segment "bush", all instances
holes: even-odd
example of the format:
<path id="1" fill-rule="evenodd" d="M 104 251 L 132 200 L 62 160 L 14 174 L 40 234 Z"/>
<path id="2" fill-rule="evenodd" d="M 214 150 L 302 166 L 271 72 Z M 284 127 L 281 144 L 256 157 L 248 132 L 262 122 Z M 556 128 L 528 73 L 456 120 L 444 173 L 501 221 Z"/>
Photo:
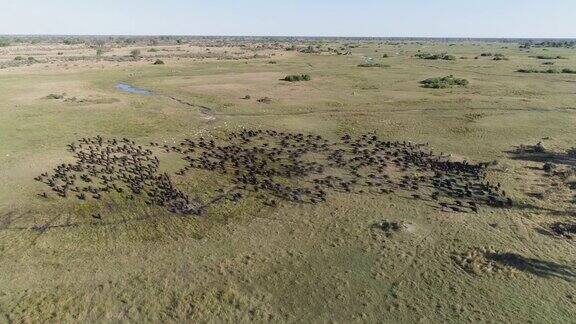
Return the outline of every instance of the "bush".
<path id="1" fill-rule="evenodd" d="M 382 58 L 386 58 L 391 57 L 387 54 L 383 54 Z"/>
<path id="2" fill-rule="evenodd" d="M 148 52 L 157 52 L 159 51 L 155 48 L 152 48 L 148 49 Z"/>
<path id="3" fill-rule="evenodd" d="M 155 65 L 163 65 L 165 64 L 162 60 L 158 59 L 152 64 Z"/>
<path id="4" fill-rule="evenodd" d="M 25 59 L 21 56 L 17 56 L 13 59 L 16 61 L 21 61 Z"/>
<path id="5" fill-rule="evenodd" d="M 445 53 L 437 54 L 423 53 L 419 53 L 415 55 L 417 58 L 431 60 L 448 60 L 452 61 L 456 60 L 456 57 L 454 55 L 450 55 Z"/>
<path id="6" fill-rule="evenodd" d="M 541 71 L 531 68 L 527 69 L 523 68 L 519 69 L 518 68 L 517 72 L 522 73 L 538 73 Z"/>
<path id="7" fill-rule="evenodd" d="M 130 56 L 135 59 L 137 59 L 141 57 L 141 51 L 139 49 L 135 49 L 130 52 Z"/>
<path id="8" fill-rule="evenodd" d="M 272 103 L 272 99 L 269 97 L 265 97 L 258 99 L 257 102 L 261 103 L 268 104 Z"/>
<path id="9" fill-rule="evenodd" d="M 493 59 L 493 60 L 497 61 L 504 60 L 508 60 L 508 58 L 503 54 L 494 54 Z"/>
<path id="10" fill-rule="evenodd" d="M 66 38 L 68 39 L 64 39 L 63 42 L 66 45 L 75 45 L 80 44 L 83 42 L 79 39 L 73 38 Z"/>
<path id="11" fill-rule="evenodd" d="M 560 71 L 555 69 L 551 69 L 539 70 L 533 68 L 529 68 L 527 69 L 518 69 L 517 72 L 522 73 L 534 73 L 553 74 L 561 73 L 570 74 L 576 74 L 576 70 L 568 68 L 565 68 Z"/>
<path id="12" fill-rule="evenodd" d="M 550 173 L 556 169 L 556 165 L 555 164 L 550 162 L 546 162 L 545 164 L 544 162 L 543 169 L 544 171 Z"/>
<path id="13" fill-rule="evenodd" d="M 378 63 L 372 62 L 365 62 L 360 64 L 359 63 L 358 67 L 371 67 L 386 68 L 390 67 L 390 65 Z"/>
<path id="14" fill-rule="evenodd" d="M 308 74 L 303 74 L 299 75 L 289 75 L 287 76 L 282 80 L 290 82 L 309 81 L 311 80 L 311 76 Z"/>
<path id="15" fill-rule="evenodd" d="M 104 53 L 104 49 L 100 48 L 96 49 L 96 56 L 99 57 L 103 55 Z"/>
<path id="16" fill-rule="evenodd" d="M 537 56 L 535 56 L 535 58 L 540 59 L 552 60 L 555 59 L 565 59 L 567 58 L 558 55 L 558 56 L 539 55 Z"/>
<path id="17" fill-rule="evenodd" d="M 456 78 L 450 74 L 450 76 L 431 78 L 421 81 L 420 84 L 425 88 L 442 89 L 446 88 L 450 88 L 454 86 L 466 86 L 470 83 L 465 79 Z"/>
<path id="18" fill-rule="evenodd" d="M 49 95 L 44 98 L 46 99 L 62 99 L 64 98 L 64 94 L 49 94 Z"/>

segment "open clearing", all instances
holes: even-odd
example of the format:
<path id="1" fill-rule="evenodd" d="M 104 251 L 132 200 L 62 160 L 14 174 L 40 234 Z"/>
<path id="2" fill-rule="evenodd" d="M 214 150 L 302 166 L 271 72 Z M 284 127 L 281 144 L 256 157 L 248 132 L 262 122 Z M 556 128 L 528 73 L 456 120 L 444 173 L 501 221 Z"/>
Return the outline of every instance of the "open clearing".
<path id="1" fill-rule="evenodd" d="M 548 69 L 541 57 L 554 57 L 554 69 L 576 69 L 576 48 L 520 48 L 517 43 L 326 40 L 199 40 L 191 42 L 112 46 L 98 58 L 88 45 L 47 42 L 0 47 L 0 322 L 187 321 L 368 322 L 573 322 L 576 311 L 576 172 L 576 127 L 576 73 L 518 73 L 518 69 Z M 121 91 L 119 83 L 147 91 L 146 95 Z M 311 80 L 283 81 L 287 75 L 309 75 Z M 455 57 L 424 55 L 418 53 L 447 53 Z M 468 81 L 450 85 L 451 76 Z M 427 88 L 419 82 L 436 77 Z M 129 56 L 135 48 L 142 53 L 136 58 Z M 305 51 L 285 50 L 293 45 Z M 325 50 L 307 51 L 308 45 Z"/>

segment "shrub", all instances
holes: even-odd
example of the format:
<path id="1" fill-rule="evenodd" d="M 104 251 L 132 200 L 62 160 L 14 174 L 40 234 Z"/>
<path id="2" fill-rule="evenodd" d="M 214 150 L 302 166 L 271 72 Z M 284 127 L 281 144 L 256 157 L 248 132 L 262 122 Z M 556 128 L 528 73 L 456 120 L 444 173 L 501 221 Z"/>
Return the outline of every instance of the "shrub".
<path id="1" fill-rule="evenodd" d="M 289 75 L 287 76 L 282 80 L 290 82 L 309 81 L 311 80 L 311 76 L 308 74 L 303 74 L 299 75 Z"/>
<path id="2" fill-rule="evenodd" d="M 371 67 L 386 68 L 390 67 L 390 65 L 378 63 L 372 62 L 365 62 L 360 64 L 359 63 L 358 67 Z"/>
<path id="3" fill-rule="evenodd" d="M 387 54 L 383 54 L 382 58 L 386 58 L 391 57 Z"/>
<path id="4" fill-rule="evenodd" d="M 165 64 L 162 60 L 158 59 L 152 64 L 155 65 L 163 65 Z"/>
<path id="5" fill-rule="evenodd" d="M 272 103 L 272 99 L 269 97 L 265 97 L 258 99 L 257 102 L 262 103 L 268 104 Z"/>
<path id="6" fill-rule="evenodd" d="M 135 49 L 130 52 L 130 56 L 135 59 L 137 59 L 141 57 L 141 51 L 139 49 Z"/>
<path id="7" fill-rule="evenodd" d="M 493 60 L 497 61 L 504 60 L 508 60 L 508 58 L 503 54 L 494 54 L 493 59 Z"/>
<path id="8" fill-rule="evenodd" d="M 64 94 L 49 94 L 49 95 L 44 98 L 46 99 L 62 99 L 64 98 Z"/>
<path id="9" fill-rule="evenodd" d="M 425 88 L 441 89 L 446 88 L 450 88 L 454 86 L 466 86 L 470 83 L 465 79 L 456 78 L 450 74 L 450 76 L 431 78 L 421 81 L 420 84 Z"/>
<path id="10" fill-rule="evenodd" d="M 522 69 L 518 69 L 517 72 L 522 73 L 539 73 L 539 71 L 535 69 L 531 68 L 528 69 L 524 68 L 520 68 Z"/>
<path id="11" fill-rule="evenodd" d="M 558 56 L 541 55 L 537 55 L 539 56 L 535 56 L 535 58 L 540 59 L 552 60 L 555 59 L 565 59 L 567 58 L 558 55 Z"/>
<path id="12" fill-rule="evenodd" d="M 99 57 L 103 55 L 104 53 L 104 49 L 100 48 L 96 49 L 96 56 Z"/>
<path id="13" fill-rule="evenodd" d="M 547 151 L 541 142 L 538 142 L 537 144 L 533 146 L 533 151 L 536 153 L 544 153 Z"/>
<path id="14" fill-rule="evenodd" d="M 456 60 L 456 57 L 454 55 L 450 55 L 445 53 L 437 54 L 423 53 L 419 53 L 415 55 L 417 58 L 431 60 L 448 60 L 452 61 Z"/>
<path id="15" fill-rule="evenodd" d="M 518 69 L 517 72 L 522 73 L 539 73 L 548 74 L 567 73 L 576 73 L 576 70 L 571 70 L 573 69 L 566 68 L 560 71 L 553 69 L 538 70 L 533 68 L 530 68 L 526 69 Z"/>
<path id="16" fill-rule="evenodd" d="M 63 42 L 66 45 L 74 45 L 82 43 L 82 41 L 78 39 L 72 38 L 66 38 L 68 39 L 64 39 Z"/>
<path id="17" fill-rule="evenodd" d="M 17 56 L 13 59 L 16 61 L 21 61 L 25 59 L 21 56 Z"/>
<path id="18" fill-rule="evenodd" d="M 556 165 L 555 164 L 550 162 L 545 162 L 543 166 L 543 170 L 549 173 L 555 170 L 556 169 Z"/>

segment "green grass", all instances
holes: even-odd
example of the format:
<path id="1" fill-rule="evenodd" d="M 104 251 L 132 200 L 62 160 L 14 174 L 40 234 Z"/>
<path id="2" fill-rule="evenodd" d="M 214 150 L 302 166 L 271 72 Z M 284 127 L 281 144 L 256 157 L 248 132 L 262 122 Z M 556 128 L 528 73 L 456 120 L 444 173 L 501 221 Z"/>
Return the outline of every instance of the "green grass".
<path id="1" fill-rule="evenodd" d="M 573 321 L 575 282 L 558 276 L 543 277 L 521 270 L 510 276 L 502 274 L 474 275 L 463 270 L 454 258 L 480 246 L 576 268 L 576 254 L 573 243 L 537 232 L 551 222 L 573 220 L 570 191 L 537 169 L 543 164 L 511 159 L 506 152 L 517 145 L 543 142 L 547 149 L 566 150 L 575 145 L 574 77 L 569 74 L 516 74 L 517 67 L 530 65 L 541 50 L 521 51 L 515 46 L 503 49 L 501 44 L 407 44 L 403 45 L 369 44 L 352 49 L 353 55 L 291 55 L 258 60 L 203 61 L 179 60 L 156 66 L 145 62 L 140 65 L 87 69 L 14 68 L 0 71 L 0 274 L 0 321 L 29 322 L 331 322 L 564 322 Z M 384 139 L 428 143 L 433 150 L 471 161 L 498 161 L 486 175 L 491 182 L 498 182 L 523 208 L 505 210 L 485 208 L 478 214 L 444 213 L 427 203 L 395 195 L 383 196 L 336 193 L 324 204 L 314 206 L 282 203 L 276 208 L 267 207 L 254 198 L 218 205 L 201 218 L 175 216 L 162 208 L 147 206 L 142 200 L 128 201 L 113 195 L 100 201 L 44 200 L 36 195 L 46 189 L 32 178 L 72 158 L 66 151 L 66 144 L 99 134 L 115 138 L 129 137 L 142 146 L 151 141 L 174 143 L 186 138 L 226 136 L 226 132 L 245 128 L 272 128 L 280 131 L 314 133 L 334 140 L 347 133 L 354 135 L 373 133 Z M 222 183 L 212 173 L 194 172 L 188 177 L 174 178 L 177 185 L 191 194 L 205 197 Z M 437 53 L 449 52 L 458 57 L 473 57 L 481 53 L 503 53 L 510 61 L 460 60 L 449 62 L 413 58 L 422 49 Z M 471 82 L 468 86 L 434 92 L 417 84 L 432 75 L 456 75 Z M 370 227 L 383 219 L 413 222 L 417 231 L 387 237 Z M 360 69 L 357 64 L 362 57 L 377 57 L 383 53 L 400 53 L 386 59 L 388 69 Z M 153 91 L 160 95 L 145 97 L 118 92 L 113 86 L 120 81 Z M 115 99 L 84 104 L 44 99 L 47 95 L 64 93 L 67 97 Z M 168 96 L 211 107 L 216 121 L 205 121 L 198 110 L 172 100 Z M 287 70 L 314 75 L 314 82 L 290 83 L 281 81 Z M 178 158 L 163 155 L 160 167 L 169 173 L 180 165 Z M 548 55 L 576 58 L 574 50 L 557 48 Z M 271 97 L 275 100 L 266 106 L 243 98 L 247 93 L 253 98 Z M 551 191 L 547 199 L 536 199 L 530 193 Z M 105 222 L 95 223 L 90 214 L 100 212 Z M 55 226 L 42 233 L 33 229 L 43 225 Z"/>

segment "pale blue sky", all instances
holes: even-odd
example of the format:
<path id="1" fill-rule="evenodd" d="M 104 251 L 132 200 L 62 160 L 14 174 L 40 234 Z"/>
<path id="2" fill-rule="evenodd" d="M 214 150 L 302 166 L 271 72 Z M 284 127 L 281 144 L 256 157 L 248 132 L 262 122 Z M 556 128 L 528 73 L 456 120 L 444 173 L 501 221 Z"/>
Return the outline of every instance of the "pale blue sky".
<path id="1" fill-rule="evenodd" d="M 576 0 L 347 0 L 139 0 L 0 0 L 0 34 L 27 34 L 168 35 L 262 35 L 321 36 L 444 37 L 576 37 Z"/>

